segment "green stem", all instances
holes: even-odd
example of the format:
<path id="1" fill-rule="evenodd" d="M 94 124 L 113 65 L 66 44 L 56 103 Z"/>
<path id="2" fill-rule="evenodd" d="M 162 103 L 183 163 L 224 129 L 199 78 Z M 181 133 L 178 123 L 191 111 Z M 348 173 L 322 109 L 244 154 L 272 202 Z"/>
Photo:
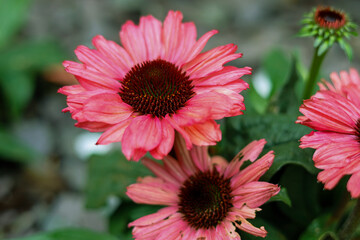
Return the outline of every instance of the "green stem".
<path id="1" fill-rule="evenodd" d="M 339 231 L 338 236 L 339 236 L 339 240 L 350 240 L 353 234 L 359 226 L 360 222 L 360 197 L 357 201 L 355 206 L 353 210 L 350 214 L 343 226 Z"/>
<path id="2" fill-rule="evenodd" d="M 319 72 L 321 66 L 326 54 L 327 54 L 328 50 L 327 50 L 320 55 L 317 55 L 319 47 L 315 48 L 315 49 L 313 57 L 309 74 L 307 79 L 306 84 L 304 91 L 303 99 L 309 99 L 311 96 L 316 83 L 316 82 Z"/>

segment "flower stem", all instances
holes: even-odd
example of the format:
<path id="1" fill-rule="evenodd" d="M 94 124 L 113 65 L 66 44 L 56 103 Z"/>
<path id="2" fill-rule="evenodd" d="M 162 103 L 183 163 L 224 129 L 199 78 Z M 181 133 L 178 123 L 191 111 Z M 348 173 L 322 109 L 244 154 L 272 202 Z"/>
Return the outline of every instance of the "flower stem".
<path id="1" fill-rule="evenodd" d="M 327 50 L 320 55 L 318 55 L 318 51 L 319 47 L 315 48 L 315 49 L 313 57 L 309 74 L 307 79 L 306 84 L 304 91 L 303 99 L 309 99 L 312 94 L 319 72 L 321 66 L 326 54 L 329 51 Z"/>
<path id="2" fill-rule="evenodd" d="M 339 236 L 339 240 L 350 240 L 352 235 L 359 226 L 360 222 L 360 197 L 357 201 L 355 206 L 353 210 L 350 214 L 343 226 L 339 231 L 338 236 Z"/>

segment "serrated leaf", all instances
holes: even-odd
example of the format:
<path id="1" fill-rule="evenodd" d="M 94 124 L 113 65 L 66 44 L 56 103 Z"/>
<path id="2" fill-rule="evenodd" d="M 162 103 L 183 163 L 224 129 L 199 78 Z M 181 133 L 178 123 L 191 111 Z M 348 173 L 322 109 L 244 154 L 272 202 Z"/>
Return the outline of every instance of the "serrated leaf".
<path id="1" fill-rule="evenodd" d="M 125 197 L 126 187 L 131 184 L 136 182 L 136 180 L 139 176 L 143 177 L 151 174 L 147 168 L 139 162 L 128 161 L 121 152 L 116 151 L 105 155 L 94 155 L 89 159 L 88 166 L 88 178 L 86 186 L 86 206 L 89 208 L 97 208 L 105 206 L 108 197 L 113 195 L 121 197 Z"/>
<path id="2" fill-rule="evenodd" d="M 2 159 L 9 160 L 22 163 L 30 163 L 35 161 L 41 158 L 40 154 L 25 144 L 5 130 L 0 128 L 0 156 Z"/>
<path id="3" fill-rule="evenodd" d="M 27 11 L 29 6 L 30 0 L 0 0 L 0 49 L 8 43 L 24 22 L 27 16 Z"/>

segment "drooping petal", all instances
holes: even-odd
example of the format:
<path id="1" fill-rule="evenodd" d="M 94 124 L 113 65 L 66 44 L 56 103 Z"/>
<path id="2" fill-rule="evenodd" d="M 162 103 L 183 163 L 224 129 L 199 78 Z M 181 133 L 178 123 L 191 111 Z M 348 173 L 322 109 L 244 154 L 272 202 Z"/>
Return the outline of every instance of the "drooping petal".
<path id="1" fill-rule="evenodd" d="M 348 181 L 347 186 L 348 191 L 351 193 L 351 197 L 354 198 L 359 198 L 360 196 L 360 172 L 356 172 L 358 173 L 353 174 Z M 360 157 L 359 158 L 360 160 Z"/>
<path id="2" fill-rule="evenodd" d="M 249 222 L 245 219 L 240 219 L 241 223 L 240 224 L 236 223 L 235 224 L 239 229 L 251 234 L 255 236 L 263 237 L 264 238 L 267 234 L 267 232 L 263 226 L 259 228 L 255 227 Z"/>
<path id="3" fill-rule="evenodd" d="M 159 119 L 150 117 L 146 115 L 142 115 L 134 118 L 126 129 L 123 136 L 122 145 L 122 149 L 125 156 L 129 159 L 133 158 L 136 162 L 143 155 L 139 154 L 136 156 L 137 151 L 146 152 L 151 150 L 157 147 L 161 141 L 162 133 L 161 124 Z M 137 134 L 140 132 L 141 134 Z"/>
<path id="4" fill-rule="evenodd" d="M 97 144 L 103 145 L 115 142 L 119 142 L 123 140 L 122 139 L 124 133 L 126 129 L 129 125 L 131 121 L 132 120 L 128 119 L 126 120 L 116 124 L 111 127 L 108 127 L 108 128 L 100 137 L 97 142 Z"/>
<path id="5" fill-rule="evenodd" d="M 195 124 L 191 126 L 185 127 L 184 128 L 185 131 L 189 136 L 193 144 L 201 146 L 206 145 L 215 145 L 216 143 L 217 142 L 221 140 L 221 135 L 220 126 L 213 120 L 209 120 L 205 122 L 200 124 Z"/>
<path id="6" fill-rule="evenodd" d="M 156 213 L 144 216 L 130 223 L 129 224 L 130 228 L 132 226 L 144 226 L 151 225 L 165 219 L 176 212 L 177 212 L 177 207 L 171 206 L 160 209 L 157 213 Z"/>
<path id="7" fill-rule="evenodd" d="M 133 201 L 137 203 L 157 205 L 176 205 L 178 198 L 177 194 L 169 189 L 165 184 L 157 184 L 156 186 L 148 184 L 136 183 L 138 184 L 134 184 L 127 187 L 127 191 L 126 193 Z"/>

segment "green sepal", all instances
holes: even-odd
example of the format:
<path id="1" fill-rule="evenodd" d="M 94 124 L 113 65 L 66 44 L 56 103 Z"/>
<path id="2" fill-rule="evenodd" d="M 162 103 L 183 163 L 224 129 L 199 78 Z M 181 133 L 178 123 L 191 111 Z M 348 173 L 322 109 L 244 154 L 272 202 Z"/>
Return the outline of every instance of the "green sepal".
<path id="1" fill-rule="evenodd" d="M 340 46 L 345 52 L 349 60 L 351 61 L 353 53 L 352 54 L 352 49 L 349 43 L 348 43 L 341 38 L 339 38 L 338 41 Z"/>
<path id="2" fill-rule="evenodd" d="M 319 56 L 326 52 L 330 46 L 329 43 L 329 41 L 324 41 L 320 46 L 318 49 L 317 54 Z"/>
<path id="3" fill-rule="evenodd" d="M 319 36 L 315 39 L 314 44 L 314 46 L 315 48 L 319 46 L 323 41 L 324 40 L 323 37 Z"/>

